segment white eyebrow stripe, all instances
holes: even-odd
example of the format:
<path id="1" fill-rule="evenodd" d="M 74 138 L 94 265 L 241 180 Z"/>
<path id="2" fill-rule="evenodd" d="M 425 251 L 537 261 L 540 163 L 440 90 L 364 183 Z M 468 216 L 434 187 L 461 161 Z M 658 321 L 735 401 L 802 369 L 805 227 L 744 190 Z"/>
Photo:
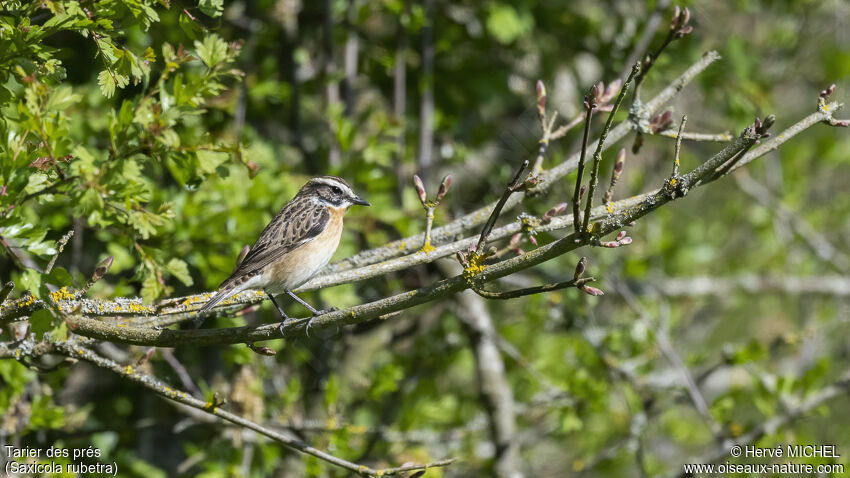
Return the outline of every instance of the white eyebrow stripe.
<path id="1" fill-rule="evenodd" d="M 346 191 L 348 195 L 353 196 L 355 195 L 352 189 L 339 181 L 333 179 L 327 178 L 314 178 L 309 182 L 315 183 L 322 184 L 330 186 L 336 186 L 341 188 Z"/>
<path id="2" fill-rule="evenodd" d="M 336 204 L 326 199 L 319 197 L 313 196 L 315 197 L 310 197 L 310 201 L 319 206 L 330 207 L 338 208 L 348 202 L 344 199 L 340 204 Z"/>

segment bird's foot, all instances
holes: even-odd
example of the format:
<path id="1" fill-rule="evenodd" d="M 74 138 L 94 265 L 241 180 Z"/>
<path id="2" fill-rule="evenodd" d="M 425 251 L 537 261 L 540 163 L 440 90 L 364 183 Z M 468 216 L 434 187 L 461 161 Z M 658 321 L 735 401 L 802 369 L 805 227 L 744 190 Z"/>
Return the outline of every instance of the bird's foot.
<path id="1" fill-rule="evenodd" d="M 312 317 L 308 320 L 305 331 L 307 336 L 310 337 L 310 327 L 312 326 L 314 319 L 322 315 L 339 310 L 338 308 L 334 307 L 324 309 L 320 310 L 315 310 Z"/>

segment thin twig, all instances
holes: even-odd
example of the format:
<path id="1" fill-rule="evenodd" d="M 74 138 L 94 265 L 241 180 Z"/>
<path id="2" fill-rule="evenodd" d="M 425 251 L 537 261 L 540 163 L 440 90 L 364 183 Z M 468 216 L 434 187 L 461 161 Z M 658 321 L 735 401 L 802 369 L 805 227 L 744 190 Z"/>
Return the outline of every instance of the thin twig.
<path id="1" fill-rule="evenodd" d="M 573 212 L 574 232 L 577 234 L 582 231 L 580 213 L 581 187 L 583 173 L 589 133 L 593 110 L 595 106 L 593 103 L 585 101 L 585 126 L 582 140 L 581 149 L 578 160 L 577 173 L 573 197 Z"/>
<path id="2" fill-rule="evenodd" d="M 673 139 L 678 139 L 680 135 L 683 140 L 687 140 L 701 142 L 727 142 L 733 140 L 734 136 L 728 132 L 714 134 L 710 133 L 704 133 L 686 132 L 679 135 L 674 130 L 665 130 L 654 135 L 661 136 Z"/>
<path id="3" fill-rule="evenodd" d="M 44 271 L 45 274 L 49 274 L 52 270 L 59 255 L 63 252 L 64 248 L 68 241 L 72 238 L 74 234 L 74 230 L 72 228 L 55 243 L 56 252 L 51 259 L 48 264 Z"/>
<path id="4" fill-rule="evenodd" d="M 594 194 L 598 183 L 599 168 L 603 146 L 612 126 L 614 117 L 625 97 L 626 93 L 635 77 L 641 70 L 639 61 L 633 67 L 630 74 L 623 84 L 602 131 L 593 158 L 593 165 L 588 190 L 588 194 L 585 212 L 581 231 L 587 233 L 591 213 Z"/>
<path id="5" fill-rule="evenodd" d="M 511 180 L 506 187 L 484 226 L 480 234 L 476 249 L 479 252 L 483 252 L 484 247 L 503 208 L 508 199 L 517 189 L 521 183 L 522 174 L 529 165 L 529 160 L 525 159 L 520 165 L 515 172 Z"/>
<path id="6" fill-rule="evenodd" d="M 685 127 L 687 120 L 687 116 L 683 114 L 679 127 L 678 132 L 676 136 L 675 149 L 673 168 L 671 176 L 671 179 L 674 179 L 678 177 L 678 174 L 680 162 L 680 155 L 681 145 L 683 137 L 683 131 Z"/>
<path id="7" fill-rule="evenodd" d="M 530 287 L 504 292 L 498 292 L 488 291 L 477 287 L 473 288 L 474 292 L 483 297 L 489 299 L 505 300 L 530 295 L 573 287 L 579 287 L 589 282 L 595 281 L 594 277 L 584 277 L 579 279 L 572 279 L 565 281 Z"/>

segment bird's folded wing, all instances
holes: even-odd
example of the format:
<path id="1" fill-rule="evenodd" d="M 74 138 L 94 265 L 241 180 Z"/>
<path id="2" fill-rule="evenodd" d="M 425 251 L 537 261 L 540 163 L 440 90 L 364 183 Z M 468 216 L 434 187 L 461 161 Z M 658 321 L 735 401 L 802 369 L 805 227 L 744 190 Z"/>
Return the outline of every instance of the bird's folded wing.
<path id="1" fill-rule="evenodd" d="M 295 200 L 286 205 L 262 232 L 259 238 L 229 279 L 222 284 L 222 288 L 226 288 L 227 284 L 231 281 L 258 273 L 268 265 L 285 255 L 317 237 L 326 227 L 330 218 L 330 214 L 327 208 L 316 204 L 309 200 Z"/>

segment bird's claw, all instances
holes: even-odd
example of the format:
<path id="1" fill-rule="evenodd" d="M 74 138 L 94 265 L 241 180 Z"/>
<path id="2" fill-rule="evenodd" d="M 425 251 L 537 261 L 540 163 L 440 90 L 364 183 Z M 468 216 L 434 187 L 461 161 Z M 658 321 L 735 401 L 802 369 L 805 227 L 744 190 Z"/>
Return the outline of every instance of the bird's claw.
<path id="1" fill-rule="evenodd" d="M 325 309 L 320 310 L 316 310 L 313 315 L 308 321 L 306 325 L 305 332 L 308 337 L 310 337 L 310 327 L 312 326 L 314 319 L 322 315 L 339 310 L 338 308 L 334 307 L 330 307 Z"/>
<path id="2" fill-rule="evenodd" d="M 322 311 L 318 311 L 308 320 L 305 328 L 305 332 L 307 337 L 310 337 L 310 327 L 311 327 L 314 320 L 317 316 L 321 315 L 326 312 L 323 309 Z"/>

